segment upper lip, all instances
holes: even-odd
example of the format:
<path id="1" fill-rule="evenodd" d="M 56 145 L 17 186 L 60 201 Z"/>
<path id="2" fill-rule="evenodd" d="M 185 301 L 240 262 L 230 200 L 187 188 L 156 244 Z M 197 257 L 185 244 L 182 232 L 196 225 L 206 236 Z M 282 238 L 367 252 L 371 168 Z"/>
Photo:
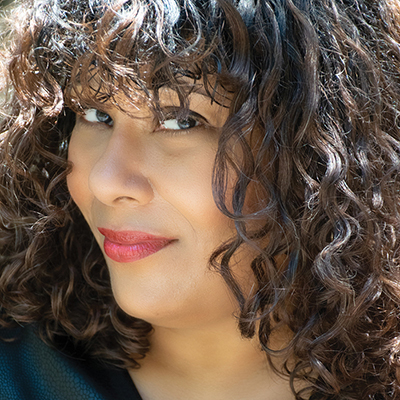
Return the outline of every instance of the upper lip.
<path id="1" fill-rule="evenodd" d="M 131 245 L 136 243 L 140 243 L 154 241 L 172 241 L 173 238 L 164 237 L 151 234 L 146 232 L 138 231 L 122 230 L 118 231 L 100 227 L 98 229 L 100 233 L 106 237 L 110 241 L 118 244 L 127 245 Z"/>

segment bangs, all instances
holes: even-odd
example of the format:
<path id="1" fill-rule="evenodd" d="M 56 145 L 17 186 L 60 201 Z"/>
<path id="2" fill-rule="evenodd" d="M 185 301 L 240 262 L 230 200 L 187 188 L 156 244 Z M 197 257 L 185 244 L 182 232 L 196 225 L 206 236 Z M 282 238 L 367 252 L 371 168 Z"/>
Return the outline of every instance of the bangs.
<path id="1" fill-rule="evenodd" d="M 53 77 L 63 88 L 65 105 L 75 111 L 107 101 L 121 108 L 117 100 L 122 95 L 130 99 L 148 101 L 156 111 L 158 91 L 161 87 L 168 87 L 178 94 L 182 107 L 186 107 L 185 101 L 191 93 L 202 88 L 213 102 L 225 103 L 227 93 L 235 92 L 235 81 L 229 72 L 232 64 L 227 57 L 228 51 L 222 46 L 223 26 L 224 10 L 212 2 L 202 2 L 203 6 L 187 1 L 182 2 L 153 0 L 117 1 L 89 1 L 84 5 L 76 0 L 62 3 L 54 1 L 43 3 L 42 12 L 52 23 L 45 22 L 46 28 L 42 29 L 35 51 L 35 58 L 39 66 Z"/>

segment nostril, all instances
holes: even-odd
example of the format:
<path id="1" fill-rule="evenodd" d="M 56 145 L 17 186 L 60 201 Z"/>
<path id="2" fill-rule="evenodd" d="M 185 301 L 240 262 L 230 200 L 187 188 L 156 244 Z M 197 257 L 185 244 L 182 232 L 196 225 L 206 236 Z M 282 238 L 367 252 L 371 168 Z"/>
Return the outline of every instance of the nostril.
<path id="1" fill-rule="evenodd" d="M 138 200 L 136 198 L 128 196 L 118 196 L 114 201 L 114 203 L 129 202 L 138 202 Z"/>

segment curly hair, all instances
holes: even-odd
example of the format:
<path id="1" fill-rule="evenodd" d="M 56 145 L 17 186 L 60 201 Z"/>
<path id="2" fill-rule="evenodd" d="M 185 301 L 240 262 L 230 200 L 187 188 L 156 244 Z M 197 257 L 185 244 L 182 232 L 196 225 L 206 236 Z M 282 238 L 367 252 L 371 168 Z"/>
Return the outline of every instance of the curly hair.
<path id="1" fill-rule="evenodd" d="M 2 51 L 8 101 L 3 105 L 0 142 L 0 325 L 35 323 L 42 337 L 53 345 L 66 336 L 86 353 L 122 367 L 137 367 L 149 348 L 150 324 L 121 312 L 112 295 L 107 266 L 88 226 L 67 192 L 66 177 L 71 169 L 67 161 L 68 140 L 74 126 L 75 114 L 88 106 L 111 100 L 117 107 L 116 93 L 145 96 L 158 113 L 157 90 L 165 84 L 177 92 L 184 110 L 188 94 L 201 78 L 209 97 L 218 103 L 223 89 L 231 94 L 229 117 L 222 130 L 214 167 L 213 194 L 220 211 L 235 221 L 237 235 L 212 253 L 210 265 L 222 275 L 239 304 L 238 323 L 243 337 L 257 336 L 272 364 L 275 351 L 268 346 L 271 332 L 281 325 L 288 326 L 294 334 L 285 351 L 285 372 L 299 400 L 311 391 L 320 393 L 322 399 L 393 399 L 400 395 L 400 385 L 395 373 L 400 366 L 400 301 L 399 250 L 400 228 L 400 4 L 398 0 L 92 0 L 30 0 L 15 9 L 7 28 L 7 45 Z M 243 245 L 251 245 L 258 253 L 251 264 L 257 287 L 250 295 L 244 294 L 230 269 L 230 259 Z M 250 190 L 258 196 L 255 209 L 248 210 L 244 202 Z M 294 382 L 299 379 L 308 383 L 296 392 Z M 232 138 L 242 151 L 232 149 Z"/>

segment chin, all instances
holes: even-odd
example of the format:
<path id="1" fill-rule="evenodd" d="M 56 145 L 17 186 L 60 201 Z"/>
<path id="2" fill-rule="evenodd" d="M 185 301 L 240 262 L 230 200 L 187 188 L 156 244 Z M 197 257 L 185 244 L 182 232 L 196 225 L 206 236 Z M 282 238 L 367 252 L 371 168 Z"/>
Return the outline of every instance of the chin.
<path id="1" fill-rule="evenodd" d="M 186 329 L 194 328 L 199 329 L 203 327 L 210 326 L 235 319 L 234 316 L 237 310 L 234 302 L 229 296 L 218 302 L 209 303 L 206 298 L 204 302 L 193 300 L 178 301 L 176 297 L 172 296 L 164 297 L 166 296 L 155 297 L 154 295 L 144 296 L 133 295 L 132 290 L 129 294 L 119 292 L 115 290 L 114 296 L 119 307 L 127 314 L 133 317 L 144 320 L 154 326 L 179 329 L 185 328 Z"/>

